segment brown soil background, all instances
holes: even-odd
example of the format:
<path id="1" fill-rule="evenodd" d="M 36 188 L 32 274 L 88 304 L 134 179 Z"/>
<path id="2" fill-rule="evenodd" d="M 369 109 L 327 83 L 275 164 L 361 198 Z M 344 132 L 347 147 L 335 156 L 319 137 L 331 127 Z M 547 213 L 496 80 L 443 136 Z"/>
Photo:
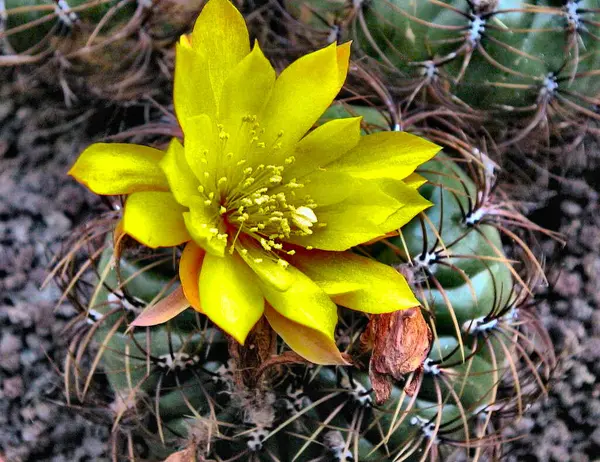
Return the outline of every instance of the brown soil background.
<path id="1" fill-rule="evenodd" d="M 46 276 L 49 259 L 72 229 L 100 208 L 99 200 L 66 176 L 66 171 L 81 150 L 92 141 L 106 136 L 111 129 L 118 130 L 120 120 L 140 118 L 146 108 L 142 106 L 126 109 L 106 108 L 66 110 L 61 94 L 28 88 L 8 75 L 1 76 L 4 84 L 0 86 L 0 461 L 12 462 L 29 461 L 102 461 L 110 459 L 107 443 L 109 427 L 89 422 L 75 409 L 68 409 L 64 404 L 60 370 L 65 349 L 64 326 L 76 313 L 67 303 L 55 308 L 61 292 L 53 285 L 40 289 Z M 550 193 L 539 200 L 531 216 L 541 224 L 564 233 L 568 242 L 565 248 L 552 241 L 543 241 L 551 287 L 540 295 L 540 309 L 561 361 L 548 397 L 531 406 L 526 416 L 505 431 L 507 437 L 523 436 L 507 447 L 507 459 L 517 461 L 587 462 L 600 459 L 600 255 L 600 207 L 598 201 L 599 172 L 590 160 L 596 157 L 596 144 L 584 145 L 584 161 L 573 167 L 568 181 L 553 181 Z"/>

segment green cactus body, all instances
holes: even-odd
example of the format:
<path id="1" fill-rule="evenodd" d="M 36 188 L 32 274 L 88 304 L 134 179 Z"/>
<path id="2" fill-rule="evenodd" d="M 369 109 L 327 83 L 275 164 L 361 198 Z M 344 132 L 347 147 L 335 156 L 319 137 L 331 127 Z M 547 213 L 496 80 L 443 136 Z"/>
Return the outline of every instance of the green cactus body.
<path id="1" fill-rule="evenodd" d="M 597 26 L 588 23 L 599 4 L 594 0 L 555 2 L 537 2 L 534 7 L 518 0 L 503 0 L 492 2 L 474 2 L 470 6 L 463 0 L 449 2 L 445 4 L 399 0 L 376 2 L 365 2 L 362 13 L 374 44 L 369 47 L 364 28 L 357 27 L 356 32 L 367 53 L 379 59 L 388 59 L 399 69 L 408 74 L 439 72 L 445 74 L 450 82 L 457 82 L 454 92 L 461 99 L 470 105 L 481 108 L 502 105 L 518 107 L 533 104 L 544 94 L 550 94 L 563 89 L 589 96 L 595 95 L 600 87 L 600 79 L 585 76 L 586 72 L 598 69 L 600 58 L 597 39 L 592 35 Z M 573 65 L 572 60 L 576 60 L 576 74 L 580 74 L 570 82 L 569 73 Z"/>
<path id="2" fill-rule="evenodd" d="M 104 34 L 116 26 L 125 24 L 134 13 L 136 8 L 136 1 L 119 2 L 114 0 L 101 2 L 86 0 L 4 0 L 7 17 L 5 31 L 7 40 L 11 48 L 17 53 L 25 52 L 44 42 L 48 43 L 52 35 L 58 37 L 79 33 L 76 31 L 82 27 L 87 28 L 96 26 L 104 17 L 107 22 L 104 27 Z M 14 29 L 20 32 L 13 33 Z"/>
<path id="3" fill-rule="evenodd" d="M 164 324 L 128 332 L 127 325 L 149 301 L 175 288 L 177 274 L 172 253 L 155 253 L 142 258 L 127 251 L 121 256 L 119 285 L 115 266 L 111 264 L 112 249 L 106 249 L 97 265 L 100 281 L 91 299 L 86 322 L 93 327 L 99 368 L 106 377 L 115 402 L 129 402 L 136 426 L 116 425 L 122 435 L 143 440 L 146 449 L 135 457 L 157 461 L 195 441 L 199 455 L 211 458 L 268 461 L 322 460 L 349 461 L 422 460 L 423 456 L 442 458 L 457 451 L 487 451 L 483 438 L 493 433 L 498 410 L 512 412 L 523 406 L 518 386 L 524 374 L 535 375 L 534 369 L 519 370 L 518 328 L 526 319 L 521 317 L 519 291 L 515 289 L 513 274 L 504 257 L 500 235 L 475 206 L 481 190 L 450 155 L 441 154 L 418 171 L 430 181 L 419 189 L 434 205 L 401 229 L 401 236 L 361 248 L 375 258 L 412 275 L 414 290 L 421 302 L 435 339 L 423 367 L 422 381 L 411 397 L 399 382 L 394 383 L 389 400 L 376 406 L 368 373 L 358 368 L 285 366 L 259 387 L 244 390 L 234 379 L 235 361 L 229 359 L 226 338 L 202 315 L 190 310 Z M 353 353 L 363 365 L 369 360 L 358 346 L 342 338 L 358 339 L 368 320 L 340 309 L 340 347 Z M 365 127 L 386 127 L 386 118 L 374 109 L 335 105 L 325 115 L 323 120 L 361 114 Z"/>
<path id="4" fill-rule="evenodd" d="M 317 36 L 322 41 L 332 40 L 331 28 L 341 29 L 333 38 L 352 39 L 355 52 L 373 58 L 388 77 L 389 86 L 397 96 L 411 100 L 420 93 L 425 98 L 457 109 L 465 106 L 484 111 L 492 111 L 494 115 L 535 114 L 527 123 L 536 126 L 544 119 L 566 121 L 569 127 L 577 116 L 597 118 L 594 113 L 598 104 L 597 94 L 600 89 L 600 46 L 599 33 L 600 3 L 596 0 L 548 0 L 533 2 L 518 0 L 455 0 L 443 2 L 435 1 L 390 0 L 362 1 L 343 4 L 333 0 L 310 0 L 299 5 L 295 2 L 286 2 L 289 12 L 308 26 L 303 30 L 296 28 L 298 35 Z"/>

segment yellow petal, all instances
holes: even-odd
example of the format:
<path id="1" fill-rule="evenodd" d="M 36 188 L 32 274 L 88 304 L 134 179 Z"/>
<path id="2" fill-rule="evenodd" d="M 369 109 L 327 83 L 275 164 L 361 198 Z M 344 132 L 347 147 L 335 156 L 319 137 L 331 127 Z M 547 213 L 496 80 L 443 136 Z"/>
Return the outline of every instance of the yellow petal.
<path id="1" fill-rule="evenodd" d="M 258 245 L 254 239 L 244 239 L 240 236 L 238 247 L 240 255 L 248 265 L 256 274 L 260 278 L 263 283 L 270 285 L 277 290 L 282 291 L 288 290 L 294 281 L 294 276 L 288 269 L 272 259 L 272 255 L 268 254 Z"/>
<path id="2" fill-rule="evenodd" d="M 174 104 L 176 115 L 184 133 L 188 132 L 190 125 L 188 119 L 201 114 L 206 114 L 210 117 L 216 117 L 216 102 L 208 72 L 207 60 L 201 52 L 192 49 L 186 36 L 182 36 L 180 43 L 176 44 L 176 51 L 174 81 Z"/>
<path id="3" fill-rule="evenodd" d="M 190 305 L 183 293 L 181 287 L 176 289 L 170 294 L 156 303 L 145 308 L 143 312 L 129 325 L 133 326 L 152 326 L 164 323 L 175 317 L 189 307 Z"/>
<path id="4" fill-rule="evenodd" d="M 385 222 L 380 224 L 385 233 L 389 231 L 397 230 L 406 224 L 420 212 L 432 206 L 432 203 L 421 196 L 415 188 L 408 186 L 402 181 L 385 178 L 374 180 L 379 186 L 380 190 L 392 197 L 397 198 L 403 205 L 387 218 Z"/>
<path id="5" fill-rule="evenodd" d="M 163 171 L 168 181 L 172 193 L 177 201 L 182 205 L 188 205 L 190 196 L 198 195 L 199 181 L 191 170 L 185 158 L 184 148 L 178 140 L 173 138 L 166 153 L 159 164 Z"/>
<path id="6" fill-rule="evenodd" d="M 264 299 L 261 291 L 257 283 L 258 279 L 252 271 L 237 254 L 230 255 L 226 253 L 224 258 L 206 254 L 200 276 L 199 285 L 203 311 L 212 321 L 243 345 L 247 335 L 262 315 L 264 310 Z"/>
<path id="7" fill-rule="evenodd" d="M 337 308 L 326 293 L 309 278 L 293 266 L 289 266 L 287 270 L 294 278 L 294 282 L 287 291 L 280 291 L 271 286 L 260 281 L 259 283 L 266 299 L 273 308 L 281 315 L 297 323 L 315 330 L 319 332 L 332 341 L 334 341 L 334 333 L 337 322 Z"/>
<path id="8" fill-rule="evenodd" d="M 186 209 L 177 203 L 170 192 L 136 192 L 129 196 L 124 207 L 123 224 L 123 231 L 145 245 L 152 248 L 176 246 L 191 239 L 184 222 L 182 214 Z"/>
<path id="9" fill-rule="evenodd" d="M 68 173 L 95 193 L 105 195 L 129 194 L 141 191 L 169 191 L 167 180 L 158 163 L 164 155 L 162 151 L 149 147 L 132 144 L 110 143 L 96 143 L 85 149 Z"/>
<path id="10" fill-rule="evenodd" d="M 320 183 L 326 178 L 331 178 L 322 184 L 310 181 L 302 192 L 308 194 L 319 204 L 315 210 L 318 221 L 312 227 L 313 234 L 306 236 L 291 236 L 288 240 L 304 247 L 309 245 L 324 250 L 342 251 L 371 240 L 396 229 L 404 224 L 422 210 L 431 205 L 413 189 L 398 181 L 393 194 L 381 188 L 378 181 L 351 177 L 346 174 L 321 172 L 309 175 L 307 179 L 320 178 Z M 323 185 L 330 186 L 330 193 L 327 195 Z M 339 200 L 332 201 L 332 196 Z"/>
<path id="11" fill-rule="evenodd" d="M 186 211 L 183 215 L 186 228 L 193 239 L 196 243 L 209 253 L 221 257 L 223 257 L 227 243 L 226 239 L 218 239 L 218 234 L 223 234 L 224 230 L 220 222 L 218 213 L 214 206 L 206 206 L 199 196 L 195 196 L 190 198 L 189 204 L 190 208 L 189 212 Z"/>
<path id="12" fill-rule="evenodd" d="M 183 292 L 190 305 L 197 311 L 203 313 L 201 306 L 199 295 L 199 281 L 200 273 L 205 254 L 206 252 L 192 241 L 189 241 L 183 251 L 179 265 L 179 275 Z"/>
<path id="13" fill-rule="evenodd" d="M 192 33 L 189 37 L 192 49 L 200 51 L 206 58 L 209 76 L 216 102 L 219 101 L 223 86 L 232 69 L 250 52 L 249 36 L 244 19 L 237 9 L 227 0 L 210 0 L 203 9 L 196 22 Z"/>
<path id="14" fill-rule="evenodd" d="M 342 156 L 357 145 L 360 139 L 360 117 L 355 118 L 335 119 L 318 127 L 307 135 L 295 146 L 293 155 L 295 159 L 294 163 L 285 169 L 286 178 L 301 178 L 305 175 L 322 167 Z"/>
<path id="15" fill-rule="evenodd" d="M 417 189 L 428 181 L 426 178 L 417 173 L 412 173 L 407 177 L 402 180 L 405 184 L 411 188 L 416 189 Z"/>
<path id="16" fill-rule="evenodd" d="M 189 119 L 184 141 L 185 151 L 185 158 L 191 170 L 198 180 L 205 188 L 207 194 L 216 183 L 215 175 L 217 175 L 217 169 L 221 151 L 217 141 L 218 133 L 215 123 L 206 113 Z M 204 174 L 208 171 L 208 177 Z"/>
<path id="17" fill-rule="evenodd" d="M 403 179 L 410 175 L 418 166 L 434 157 L 436 153 L 440 151 L 440 147 L 424 139 L 405 132 L 381 132 L 361 137 L 360 141 L 356 147 L 337 160 L 326 166 L 328 170 L 348 173 L 354 176 L 362 178 L 386 178 Z"/>
<path id="18" fill-rule="evenodd" d="M 275 81 L 275 72 L 269 61 L 265 57 L 259 46 L 256 42 L 253 49 L 232 71 L 224 85 L 219 106 L 219 121 L 231 135 L 235 136 L 242 124 L 242 118 L 249 115 L 258 115 L 268 99 Z M 247 133 L 250 131 L 248 125 L 243 132 Z"/>
<path id="19" fill-rule="evenodd" d="M 306 359 L 316 364 L 327 365 L 349 365 L 341 355 L 335 343 L 332 339 L 318 331 L 297 323 L 283 316 L 267 304 L 265 308 L 265 314 L 271 326 L 291 349 Z"/>
<path id="20" fill-rule="evenodd" d="M 420 305 L 403 276 L 391 267 L 371 259 L 348 252 L 328 252 L 316 250 L 300 251 L 290 257 L 290 262 L 303 272 L 325 291 L 338 304 L 356 310 L 375 314 L 386 313 L 411 308 Z"/>
<path id="21" fill-rule="evenodd" d="M 276 81 L 271 96 L 259 120 L 265 130 L 263 141 L 269 146 L 277 142 L 281 143 L 281 151 L 284 155 L 312 126 L 331 103 L 342 87 L 347 70 L 349 54 L 349 43 L 338 47 L 333 44 L 325 48 L 304 56 L 293 63 L 283 71 Z M 278 140 L 278 135 L 282 131 L 282 137 Z"/>

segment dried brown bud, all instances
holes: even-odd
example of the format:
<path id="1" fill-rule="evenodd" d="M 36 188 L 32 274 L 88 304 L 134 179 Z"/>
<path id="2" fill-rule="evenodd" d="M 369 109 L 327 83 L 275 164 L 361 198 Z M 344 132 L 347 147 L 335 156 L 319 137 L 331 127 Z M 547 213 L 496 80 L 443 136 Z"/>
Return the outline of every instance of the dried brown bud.
<path id="1" fill-rule="evenodd" d="M 373 348 L 369 369 L 369 375 L 376 397 L 376 401 L 379 405 L 388 398 L 392 390 L 393 379 L 399 380 L 405 375 L 420 369 L 429 352 L 432 339 L 431 331 L 424 318 L 419 307 L 406 310 L 372 316 L 362 340 Z M 413 391 L 414 386 L 417 382 L 413 380 L 406 392 Z"/>

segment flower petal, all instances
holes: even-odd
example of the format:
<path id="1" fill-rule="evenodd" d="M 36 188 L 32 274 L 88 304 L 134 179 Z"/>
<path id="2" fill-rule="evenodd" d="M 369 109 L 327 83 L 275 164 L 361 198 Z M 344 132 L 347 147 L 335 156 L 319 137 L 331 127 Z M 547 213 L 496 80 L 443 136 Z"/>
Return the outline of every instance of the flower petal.
<path id="1" fill-rule="evenodd" d="M 432 203 L 421 196 L 413 186 L 407 186 L 404 182 L 386 178 L 383 178 L 376 181 L 380 189 L 391 197 L 398 198 L 402 202 L 402 206 L 396 210 L 393 214 L 389 216 L 385 222 L 380 225 L 382 228 L 388 230 L 384 232 L 397 230 L 406 224 L 419 213 L 427 208 L 431 207 Z"/>
<path id="2" fill-rule="evenodd" d="M 206 251 L 216 256 L 223 257 L 227 243 L 225 239 L 219 239 L 214 232 L 221 233 L 224 231 L 218 218 L 218 212 L 211 206 L 206 206 L 199 196 L 192 196 L 189 202 L 190 210 L 183 213 L 183 218 L 187 229 L 194 241 Z"/>
<path id="3" fill-rule="evenodd" d="M 238 131 L 244 117 L 250 115 L 258 115 L 268 99 L 276 78 L 275 71 L 265 56 L 257 43 L 255 43 L 252 52 L 245 57 L 231 72 L 224 84 L 219 106 L 219 120 L 231 135 L 235 134 L 234 130 Z"/>
<path id="4" fill-rule="evenodd" d="M 209 76 L 207 61 L 206 57 L 200 51 L 192 49 L 187 36 L 182 36 L 180 42 L 176 46 L 175 70 L 174 75 L 174 105 L 176 115 L 184 133 L 188 132 L 191 123 L 187 120 L 201 114 L 206 114 L 210 117 L 216 117 L 216 102 Z"/>
<path id="5" fill-rule="evenodd" d="M 294 282 L 287 291 L 280 291 L 271 286 L 260 281 L 260 286 L 266 299 L 273 308 L 281 315 L 299 324 L 315 330 L 334 342 L 334 333 L 337 322 L 337 308 L 326 293 L 304 274 L 293 266 L 289 266 L 287 270 L 294 278 Z"/>
<path id="6" fill-rule="evenodd" d="M 403 179 L 410 175 L 419 166 L 433 157 L 440 151 L 440 147 L 424 139 L 405 132 L 380 132 L 362 137 L 357 146 L 342 157 L 326 166 L 328 170 L 348 173 L 354 176 L 362 178 L 386 178 Z"/>
<path id="7" fill-rule="evenodd" d="M 214 177 L 217 173 L 218 161 L 220 156 L 221 150 L 217 142 L 217 128 L 213 120 L 207 114 L 202 114 L 188 119 L 188 128 L 184 135 L 185 158 L 192 172 L 204 187 L 207 193 L 213 188 L 217 181 Z M 208 172 L 209 177 L 204 174 Z"/>
<path id="8" fill-rule="evenodd" d="M 335 119 L 316 128 L 298 142 L 294 149 L 295 162 L 284 170 L 286 178 L 300 178 L 309 173 L 316 170 L 342 156 L 357 145 L 360 139 L 360 117 L 355 118 Z"/>
<path id="9" fill-rule="evenodd" d="M 164 323 L 175 317 L 186 309 L 191 305 L 185 296 L 181 287 L 179 287 L 158 302 L 145 308 L 142 312 L 129 326 L 152 326 Z"/>
<path id="10" fill-rule="evenodd" d="M 209 76 L 215 100 L 219 101 L 223 86 L 230 72 L 250 51 L 249 36 L 244 19 L 238 10 L 227 0 L 210 0 L 205 6 L 197 19 L 192 33 L 189 37 L 192 49 L 200 51 L 206 58 Z M 194 78 L 193 74 L 188 78 Z"/>
<path id="11" fill-rule="evenodd" d="M 190 196 L 198 195 L 199 181 L 191 170 L 185 158 L 185 153 L 184 148 L 178 140 L 173 138 L 166 153 L 159 164 L 163 171 L 168 181 L 172 193 L 177 201 L 182 205 L 188 205 Z"/>
<path id="12" fill-rule="evenodd" d="M 421 211 L 430 206 L 430 203 L 421 197 L 418 192 L 399 181 L 391 180 L 367 180 L 342 174 L 320 172 L 307 176 L 307 179 L 320 178 L 319 182 L 311 181 L 302 191 L 307 194 L 319 204 L 315 211 L 318 221 L 312 228 L 313 234 L 306 236 L 292 236 L 287 240 L 305 247 L 309 245 L 324 250 L 342 251 L 371 240 L 401 227 Z M 328 202 L 332 199 L 322 194 L 326 191 L 320 183 L 329 175 L 336 181 L 325 182 L 324 185 L 331 185 L 331 196 L 337 196 L 343 200 Z M 344 176 L 348 177 L 344 185 Z M 393 186 L 385 182 L 393 182 Z M 345 198 L 342 193 L 347 194 Z"/>
<path id="13" fill-rule="evenodd" d="M 265 130 L 263 141 L 269 146 L 277 142 L 281 143 L 281 152 L 284 156 L 289 150 L 312 126 L 331 103 L 342 87 L 346 76 L 348 64 L 350 43 L 339 46 L 332 45 L 302 57 L 297 60 L 284 70 L 276 81 L 270 98 L 259 120 Z M 279 141 L 277 135 L 283 132 Z"/>
<path id="14" fill-rule="evenodd" d="M 253 239 L 244 239 L 240 237 L 237 245 L 239 254 L 252 270 L 253 270 L 263 283 L 270 285 L 277 290 L 282 291 L 288 290 L 294 281 L 294 276 L 292 273 L 272 259 L 272 255 L 268 255 Z"/>
<path id="15" fill-rule="evenodd" d="M 95 193 L 105 195 L 129 194 L 141 191 L 169 191 L 169 186 L 165 176 L 158 164 L 165 152 L 149 147 L 132 144 L 110 143 L 96 143 L 85 149 L 68 173 Z"/>
<path id="16" fill-rule="evenodd" d="M 388 266 L 371 259 L 348 252 L 330 252 L 313 250 L 311 251 L 299 251 L 293 256 L 289 257 L 290 262 L 310 278 L 330 296 L 335 303 L 356 310 L 375 314 L 386 313 L 411 308 L 420 305 L 405 279 L 399 272 Z"/>
<path id="17" fill-rule="evenodd" d="M 257 283 L 258 278 L 237 254 L 230 255 L 226 253 L 223 258 L 206 253 L 199 280 L 200 296 L 204 313 L 217 325 L 243 345 L 247 335 L 262 315 L 264 310 L 264 300 L 263 295 Z"/>
<path id="18" fill-rule="evenodd" d="M 197 311 L 203 313 L 201 306 L 199 295 L 199 281 L 200 273 L 204 258 L 206 252 L 192 241 L 189 241 L 186 245 L 182 253 L 179 265 L 179 275 L 183 292 L 190 305 Z"/>
<path id="19" fill-rule="evenodd" d="M 151 248 L 176 246 L 191 239 L 184 222 L 182 214 L 186 209 L 177 203 L 170 192 L 136 192 L 129 196 L 124 207 L 123 222 L 123 231 L 139 242 Z"/>
<path id="20" fill-rule="evenodd" d="M 291 349 L 306 359 L 316 364 L 327 365 L 348 365 L 349 363 L 345 361 L 333 340 L 322 333 L 318 331 L 297 323 L 283 316 L 267 304 L 265 310 L 265 314 L 271 326 Z"/>
<path id="21" fill-rule="evenodd" d="M 416 189 L 417 189 L 428 181 L 426 178 L 417 173 L 412 173 L 407 177 L 402 180 L 405 184 L 411 188 Z"/>

